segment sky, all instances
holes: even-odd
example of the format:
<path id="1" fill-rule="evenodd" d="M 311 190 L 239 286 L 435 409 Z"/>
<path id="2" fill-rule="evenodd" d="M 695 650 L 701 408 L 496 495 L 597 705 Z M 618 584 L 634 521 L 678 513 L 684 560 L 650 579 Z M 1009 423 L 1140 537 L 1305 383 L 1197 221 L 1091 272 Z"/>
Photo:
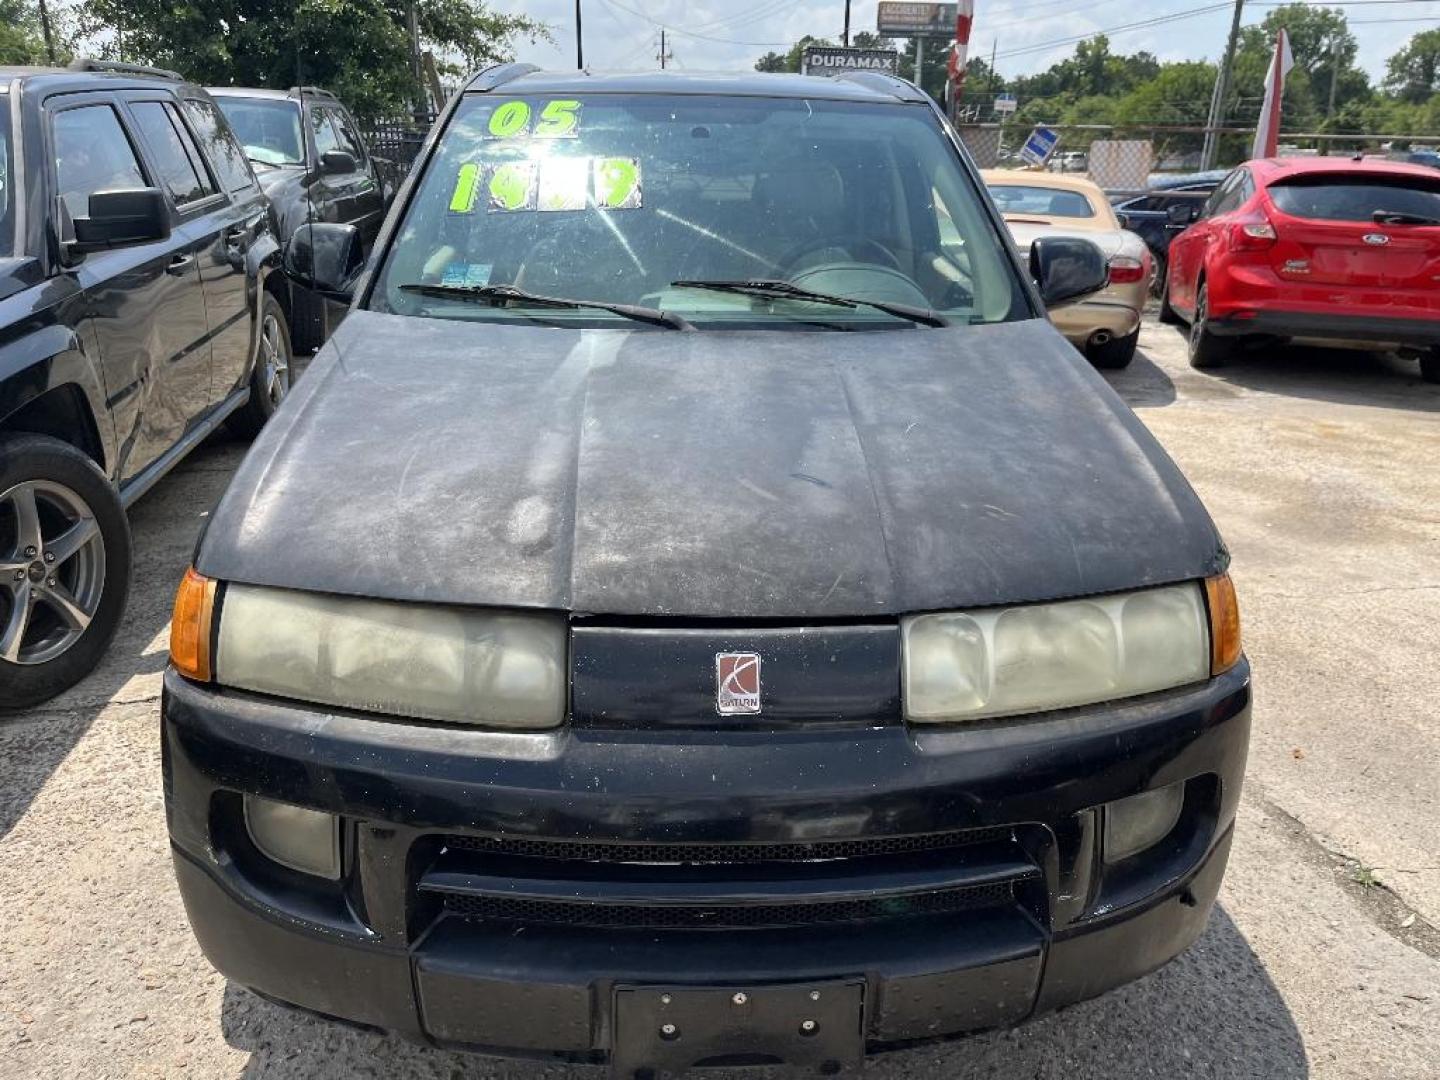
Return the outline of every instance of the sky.
<path id="1" fill-rule="evenodd" d="M 708 71 L 748 69 L 767 51 L 783 51 L 803 34 L 839 39 L 844 17 L 844 0 L 581 0 L 586 64 L 593 69 L 658 68 L 658 27 L 667 26 L 667 47 L 677 68 Z M 977 0 L 970 55 L 988 58 L 996 42 L 998 71 L 1006 78 L 1042 70 L 1073 53 L 1073 43 L 1035 49 L 1049 42 L 1213 5 L 1217 10 L 1144 28 L 1110 34 L 1112 50 L 1122 54 L 1147 49 L 1163 61 L 1217 58 L 1223 50 L 1234 8 L 1223 0 L 1154 0 L 1142 6 L 1131 0 Z M 1384 75 L 1385 61 L 1418 31 L 1440 27 L 1440 0 L 1352 0 L 1343 6 L 1359 44 L 1358 62 L 1376 82 Z M 551 25 L 555 43 L 518 43 L 517 58 L 549 68 L 575 66 L 574 0 L 487 0 L 491 10 L 524 14 Z M 854 0 L 851 6 L 851 31 L 875 30 L 877 0 Z M 1258 23 L 1276 5 L 1247 0 L 1242 24 Z M 941 42 L 926 47 L 939 63 Z"/>

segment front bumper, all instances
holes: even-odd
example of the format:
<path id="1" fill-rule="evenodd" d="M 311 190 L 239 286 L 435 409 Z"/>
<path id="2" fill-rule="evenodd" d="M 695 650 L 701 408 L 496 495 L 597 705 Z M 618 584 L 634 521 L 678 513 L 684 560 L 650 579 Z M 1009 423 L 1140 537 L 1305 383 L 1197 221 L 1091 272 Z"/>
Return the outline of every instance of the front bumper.
<path id="1" fill-rule="evenodd" d="M 604 1062 L 615 1043 L 616 1000 L 624 986 L 754 987 L 835 979 L 861 985 L 863 1038 L 868 1049 L 1005 1025 L 1100 993 L 1163 965 L 1201 933 L 1223 874 L 1248 743 L 1250 688 L 1246 664 L 1200 687 L 1012 722 L 941 730 L 908 730 L 901 725 L 767 731 L 647 731 L 568 728 L 552 734 L 503 734 L 336 714 L 195 686 L 167 672 L 163 710 L 165 790 L 176 872 L 191 923 L 207 956 L 227 977 L 279 1001 L 435 1044 Z M 237 827 L 241 792 L 344 814 L 346 876 L 329 884 L 266 863 Z M 1118 865 L 1103 862 L 1101 804 L 1180 780 L 1186 782 L 1185 811 L 1165 841 Z M 768 846 L 765 865 L 734 866 L 728 853 Z M 668 851 L 711 852 L 681 866 Z M 617 857 L 619 851 L 654 851 L 655 859 Z"/>

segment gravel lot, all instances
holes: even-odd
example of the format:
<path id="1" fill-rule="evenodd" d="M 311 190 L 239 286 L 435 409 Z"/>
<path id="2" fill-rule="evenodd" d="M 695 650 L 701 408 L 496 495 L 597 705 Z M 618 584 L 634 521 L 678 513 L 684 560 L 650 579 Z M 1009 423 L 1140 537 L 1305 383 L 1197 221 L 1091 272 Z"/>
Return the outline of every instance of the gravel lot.
<path id="1" fill-rule="evenodd" d="M 1214 513 L 1231 547 L 1258 690 L 1249 776 L 1228 876 L 1207 933 L 1171 966 L 1119 992 L 1012 1031 L 885 1056 L 866 1067 L 867 1076 L 1097 1077 L 1440 1078 L 1440 582 L 1440 387 L 1421 384 L 1413 361 L 1279 349 L 1210 375 L 1190 371 L 1176 330 L 1147 324 L 1135 364 L 1112 381 L 1169 448 Z M 266 1003 L 211 971 L 193 942 L 170 873 L 159 773 L 158 699 L 170 599 L 202 523 L 245 448 L 219 441 L 205 447 L 133 509 L 138 563 L 128 616 L 104 666 L 51 706 L 0 724 L 0 1077 L 602 1077 L 601 1071 L 513 1064 L 432 1051 L 310 1019 Z"/>

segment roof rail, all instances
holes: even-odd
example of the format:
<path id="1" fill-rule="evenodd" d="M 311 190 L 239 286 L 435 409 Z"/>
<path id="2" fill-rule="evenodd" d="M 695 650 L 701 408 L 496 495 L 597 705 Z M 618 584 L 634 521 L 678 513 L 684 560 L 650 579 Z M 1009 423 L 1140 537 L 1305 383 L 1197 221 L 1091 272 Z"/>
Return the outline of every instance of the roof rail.
<path id="1" fill-rule="evenodd" d="M 108 72 L 164 79 L 183 82 L 185 77 L 173 70 L 123 62 L 89 58 L 76 58 L 67 65 L 69 70 L 87 72 Z"/>
<path id="2" fill-rule="evenodd" d="M 926 102 L 930 100 L 928 95 L 914 84 L 895 75 L 879 71 L 867 70 L 842 70 L 830 76 L 835 79 L 856 83 L 878 91 L 882 91 L 907 102 Z"/>
<path id="3" fill-rule="evenodd" d="M 332 92 L 322 87 L 310 85 L 300 85 L 289 88 L 288 93 L 300 96 L 309 95 L 328 98 L 334 100 L 338 100 Z"/>
<path id="4" fill-rule="evenodd" d="M 513 62 L 494 65 L 478 71 L 464 87 L 464 91 L 489 91 L 525 75 L 542 70 L 538 65 L 522 62 Z"/>

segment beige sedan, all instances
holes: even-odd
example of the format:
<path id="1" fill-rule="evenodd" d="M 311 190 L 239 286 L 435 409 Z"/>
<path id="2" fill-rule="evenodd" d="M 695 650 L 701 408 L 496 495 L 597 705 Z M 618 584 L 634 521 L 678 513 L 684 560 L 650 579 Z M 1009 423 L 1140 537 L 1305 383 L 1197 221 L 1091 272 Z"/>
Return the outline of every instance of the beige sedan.
<path id="1" fill-rule="evenodd" d="M 1104 290 L 1076 303 L 1050 310 L 1051 322 L 1099 368 L 1124 368 L 1133 359 L 1143 310 L 1148 294 L 1152 257 L 1142 238 L 1123 229 L 1099 186 L 1086 178 L 1022 170 L 985 170 L 982 175 L 1023 257 L 1034 240 L 1043 236 L 1076 236 L 1095 242 L 1107 259 L 1111 281 Z"/>

